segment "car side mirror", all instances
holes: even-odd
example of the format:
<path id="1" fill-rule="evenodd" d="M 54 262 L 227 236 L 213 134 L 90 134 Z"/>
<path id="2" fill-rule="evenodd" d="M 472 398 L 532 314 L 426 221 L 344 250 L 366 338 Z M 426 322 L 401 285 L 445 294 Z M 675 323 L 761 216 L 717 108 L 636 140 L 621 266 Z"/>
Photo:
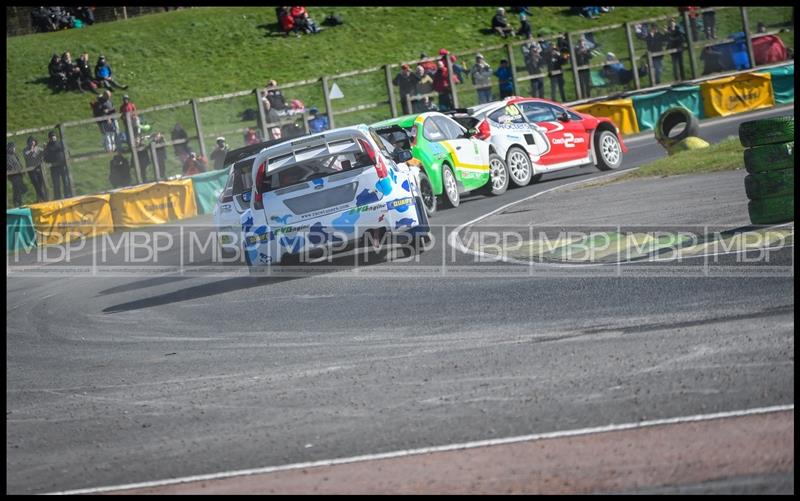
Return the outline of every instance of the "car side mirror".
<path id="1" fill-rule="evenodd" d="M 396 163 L 403 163 L 408 161 L 412 159 L 412 155 L 411 151 L 407 150 L 394 150 L 393 155 L 392 153 L 393 159 Z"/>
<path id="2" fill-rule="evenodd" d="M 559 121 L 566 122 L 570 121 L 570 119 L 569 115 L 565 112 L 558 115 L 557 118 Z"/>

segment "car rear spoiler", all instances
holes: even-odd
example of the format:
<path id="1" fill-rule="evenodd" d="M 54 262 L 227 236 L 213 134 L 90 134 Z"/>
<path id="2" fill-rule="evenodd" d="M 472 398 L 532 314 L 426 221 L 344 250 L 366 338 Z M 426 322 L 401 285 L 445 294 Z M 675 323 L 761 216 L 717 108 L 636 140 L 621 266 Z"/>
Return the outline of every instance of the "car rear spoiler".
<path id="1" fill-rule="evenodd" d="M 263 149 L 289 140 L 291 138 L 280 138 L 278 139 L 270 140 L 232 150 L 227 153 L 224 161 L 224 165 L 229 165 L 251 156 L 255 155 Z"/>

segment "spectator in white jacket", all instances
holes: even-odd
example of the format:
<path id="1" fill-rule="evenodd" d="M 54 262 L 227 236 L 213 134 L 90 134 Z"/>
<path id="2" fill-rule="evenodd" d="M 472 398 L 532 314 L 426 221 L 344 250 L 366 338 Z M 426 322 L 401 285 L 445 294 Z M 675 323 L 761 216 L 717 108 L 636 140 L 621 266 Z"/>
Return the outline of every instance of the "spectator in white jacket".
<path id="1" fill-rule="evenodd" d="M 482 54 L 478 53 L 476 56 L 476 62 L 472 67 L 470 71 L 472 82 L 476 89 L 478 97 L 478 103 L 481 104 L 492 101 L 491 83 L 492 70 L 488 63 L 487 64 Z"/>

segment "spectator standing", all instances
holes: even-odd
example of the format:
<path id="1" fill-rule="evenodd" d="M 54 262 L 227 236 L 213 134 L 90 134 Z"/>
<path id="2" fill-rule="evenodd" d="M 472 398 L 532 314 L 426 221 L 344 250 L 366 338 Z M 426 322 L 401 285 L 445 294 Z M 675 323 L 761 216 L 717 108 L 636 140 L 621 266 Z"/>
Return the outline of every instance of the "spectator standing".
<path id="1" fill-rule="evenodd" d="M 12 186 L 12 195 L 14 207 L 20 207 L 23 203 L 23 195 L 27 192 L 27 188 L 24 183 L 23 180 L 22 166 L 16 152 L 16 147 L 14 142 L 9 142 L 7 145 L 7 177 Z"/>
<path id="2" fill-rule="evenodd" d="M 147 183 L 147 177 L 146 173 L 148 168 L 152 162 L 149 148 L 146 147 L 144 137 L 137 137 L 136 144 L 135 153 L 138 157 L 139 165 L 142 183 Z"/>
<path id="3" fill-rule="evenodd" d="M 280 135 L 280 131 L 281 127 L 280 123 L 281 117 L 278 113 L 272 106 L 270 99 L 265 99 L 263 102 L 265 109 L 265 119 L 267 127 L 267 130 L 272 139 L 277 139 Z M 261 140 L 258 137 L 254 138 L 250 136 L 250 130 L 252 130 L 255 134 L 255 129 L 249 129 L 245 137 L 245 144 L 255 144 Z M 253 142 L 247 142 L 249 141 L 255 141 Z"/>
<path id="4" fill-rule="evenodd" d="M 540 44 L 532 38 L 532 35 L 528 36 L 529 42 L 522 47 L 526 69 L 530 75 L 540 75 L 544 70 L 544 61 Z M 531 85 L 531 97 L 544 98 L 544 88 L 543 77 L 530 79 Z"/>
<path id="5" fill-rule="evenodd" d="M 104 121 L 99 122 L 100 128 L 104 136 L 104 147 L 106 152 L 112 152 L 116 150 L 116 135 L 118 131 L 117 121 L 112 116 L 117 112 L 111 99 L 111 92 L 106 89 L 97 101 L 97 115 L 101 117 L 106 117 Z"/>
<path id="6" fill-rule="evenodd" d="M 25 159 L 26 169 L 32 169 L 28 171 L 30 180 L 36 192 L 38 202 L 43 202 L 48 200 L 47 190 L 42 170 L 43 154 L 43 150 L 38 144 L 38 140 L 33 136 L 29 136 L 27 140 L 27 146 L 23 151 L 23 155 Z"/>
<path id="7" fill-rule="evenodd" d="M 156 159 L 155 157 L 156 164 L 155 168 L 157 169 L 157 179 L 165 179 L 167 154 L 166 147 L 166 142 L 165 138 L 161 132 L 156 132 L 151 141 L 156 145 Z"/>
<path id="8" fill-rule="evenodd" d="M 715 24 L 715 10 L 708 8 L 702 11 L 702 15 L 703 27 L 706 40 L 716 39 Z"/>
<path id="9" fill-rule="evenodd" d="M 59 140 L 55 131 L 50 131 L 48 135 L 49 140 L 44 150 L 43 155 L 44 161 L 50 164 L 50 169 L 54 193 L 54 200 L 62 199 L 62 186 L 64 198 L 70 198 L 73 196 L 71 187 L 69 181 L 63 144 Z"/>
<path id="10" fill-rule="evenodd" d="M 130 167 L 130 163 L 121 150 L 118 150 L 110 162 L 109 169 L 109 182 L 113 188 L 118 188 L 132 185 Z"/>
<path id="11" fill-rule="evenodd" d="M 424 71 L 432 77 L 436 73 L 437 69 L 437 65 L 435 61 L 420 61 L 419 65 L 423 67 Z M 426 53 L 422 52 L 420 55 L 420 59 L 423 60 L 427 59 L 428 57 Z"/>
<path id="12" fill-rule="evenodd" d="M 245 133 L 244 137 L 244 141 L 245 145 L 249 145 L 258 144 L 261 140 L 256 129 L 250 126 Z M 274 127 L 274 129 L 278 129 L 280 132 L 280 127 Z"/>
<path id="13" fill-rule="evenodd" d="M 284 114 L 287 109 L 286 101 L 281 90 L 277 86 L 277 81 L 273 79 L 269 81 L 266 87 L 266 96 L 274 110 L 280 114 Z"/>
<path id="14" fill-rule="evenodd" d="M 478 97 L 478 103 L 481 104 L 492 101 L 491 83 L 492 70 L 489 64 L 485 60 L 482 54 L 478 53 L 476 56 L 476 61 L 470 71 L 471 80 L 476 89 Z"/>
<path id="15" fill-rule="evenodd" d="M 309 111 L 310 115 L 309 124 L 309 129 L 311 133 L 317 133 L 322 132 L 329 129 L 329 125 L 328 120 L 326 115 L 320 114 L 316 107 L 311 107 Z"/>
<path id="16" fill-rule="evenodd" d="M 180 123 L 176 123 L 171 133 L 171 140 L 174 144 L 176 141 L 185 141 L 174 145 L 174 152 L 177 158 L 179 158 L 182 163 L 184 163 L 190 152 L 188 144 L 188 135 Z"/>
<path id="17" fill-rule="evenodd" d="M 645 40 L 648 52 L 653 53 L 657 53 L 664 50 L 664 38 L 657 25 L 654 23 L 650 25 L 648 34 Z M 652 56 L 654 79 L 653 85 L 658 85 L 661 81 L 661 75 L 663 59 L 663 55 Z"/>
<path id="18" fill-rule="evenodd" d="M 688 12 L 690 27 L 693 41 L 698 41 L 698 27 L 697 23 L 698 13 L 699 7 L 693 6 L 689 6 L 687 7 L 679 7 L 678 9 L 682 17 L 684 12 Z M 684 27 L 684 31 L 686 32 L 686 27 Z"/>
<path id="19" fill-rule="evenodd" d="M 496 31 L 500 35 L 504 38 L 508 36 L 513 36 L 515 35 L 513 27 L 509 23 L 507 18 L 505 14 L 505 9 L 501 7 L 497 9 L 495 16 L 492 18 L 491 25 L 492 29 Z"/>
<path id="20" fill-rule="evenodd" d="M 575 60 L 578 67 L 589 65 L 592 55 L 588 45 L 585 39 L 581 39 L 576 48 L 575 55 Z M 587 68 L 578 70 L 579 83 L 581 91 L 582 98 L 588 98 L 591 94 L 591 70 Z"/>
<path id="21" fill-rule="evenodd" d="M 668 22 L 666 35 L 667 41 L 667 48 L 671 50 L 676 49 L 680 51 L 671 54 L 671 61 L 673 69 L 673 76 L 676 81 L 683 81 L 685 78 L 684 73 L 682 53 L 684 45 L 685 39 L 684 33 L 673 17 Z"/>
<path id="22" fill-rule="evenodd" d="M 525 13 L 521 13 L 519 17 L 520 17 L 520 27 L 517 33 L 520 37 L 527 38 L 532 35 L 532 31 L 530 23 Z"/>
<path id="23" fill-rule="evenodd" d="M 127 94 L 123 96 L 123 103 L 119 111 L 123 114 L 123 121 L 128 137 L 135 138 L 139 133 L 139 118 L 136 111 L 137 111 L 136 105 L 132 102 Z M 131 123 L 133 127 L 133 136 L 128 127 L 128 122 L 126 118 L 127 115 L 130 115 Z"/>
<path id="24" fill-rule="evenodd" d="M 394 77 L 393 84 L 398 86 L 400 98 L 403 114 L 410 114 L 411 110 L 409 106 L 409 101 L 407 97 L 415 93 L 419 81 L 419 77 L 415 73 L 411 73 L 408 63 L 401 66 L 401 71 Z"/>
<path id="25" fill-rule="evenodd" d="M 461 65 L 457 63 L 457 57 L 453 54 L 449 53 L 448 49 L 443 48 L 439 50 L 440 59 L 444 64 L 447 68 L 447 60 L 449 55 L 451 65 L 454 75 L 454 83 L 458 84 L 463 83 L 463 77 L 464 69 Z"/>
<path id="26" fill-rule="evenodd" d="M 206 166 L 203 158 L 198 156 L 195 152 L 191 152 L 184 163 L 183 170 L 183 176 L 189 176 L 200 173 L 206 172 Z"/>
<path id="27" fill-rule="evenodd" d="M 123 89 L 127 89 L 128 85 L 122 85 L 115 81 L 112 77 L 113 74 L 111 68 L 108 64 L 104 55 L 100 55 L 95 66 L 95 80 L 101 85 L 107 89 L 114 87 Z"/>
<path id="28" fill-rule="evenodd" d="M 562 103 L 566 101 L 564 87 L 563 64 L 568 60 L 556 46 L 549 44 L 543 53 L 548 66 L 551 88 L 551 99 L 557 102 L 556 93 L 558 87 Z"/>
<path id="29" fill-rule="evenodd" d="M 439 107 L 442 111 L 446 111 L 452 109 L 452 101 L 451 88 L 448 70 L 444 63 L 441 60 L 437 62 L 437 71 L 433 79 L 433 88 L 438 93 L 439 99 Z"/>
<path id="30" fill-rule="evenodd" d="M 224 161 L 229 149 L 224 137 L 216 137 L 216 144 L 214 149 L 210 155 L 210 159 L 213 164 L 213 169 L 217 170 L 225 167 Z"/>
<path id="31" fill-rule="evenodd" d="M 514 85 L 511 68 L 507 59 L 501 59 L 499 68 L 493 73 L 498 79 L 499 82 L 500 98 L 501 99 L 514 95 Z"/>
<path id="32" fill-rule="evenodd" d="M 432 93 L 434 91 L 433 86 L 433 78 L 427 73 L 425 71 L 423 65 L 418 65 L 415 72 L 418 79 L 415 91 L 415 96 L 412 106 L 413 113 L 419 113 L 422 105 L 421 96 Z"/>

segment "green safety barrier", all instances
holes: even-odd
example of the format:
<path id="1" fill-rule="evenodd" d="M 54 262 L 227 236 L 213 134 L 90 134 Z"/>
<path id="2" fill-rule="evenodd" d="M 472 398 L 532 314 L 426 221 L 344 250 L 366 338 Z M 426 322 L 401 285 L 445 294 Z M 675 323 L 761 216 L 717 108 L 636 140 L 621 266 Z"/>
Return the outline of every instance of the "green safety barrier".
<path id="1" fill-rule="evenodd" d="M 791 65 L 762 70 L 772 75 L 772 86 L 776 104 L 780 104 L 789 103 L 794 101 L 794 64 Z"/>
<path id="2" fill-rule="evenodd" d="M 194 188 L 197 210 L 197 214 L 205 214 L 213 212 L 214 208 L 227 181 L 228 175 L 228 169 L 222 169 L 195 175 L 189 177 L 192 181 Z"/>
<path id="3" fill-rule="evenodd" d="M 680 86 L 653 93 L 631 96 L 640 131 L 654 129 L 660 115 L 669 109 L 678 106 L 683 106 L 692 112 L 698 119 L 703 118 L 703 105 L 700 92 L 700 86 Z"/>
<path id="4" fill-rule="evenodd" d="M 36 241 L 34 227 L 30 208 L 15 208 L 13 209 L 7 209 L 7 251 L 14 251 L 29 248 L 36 245 Z"/>

